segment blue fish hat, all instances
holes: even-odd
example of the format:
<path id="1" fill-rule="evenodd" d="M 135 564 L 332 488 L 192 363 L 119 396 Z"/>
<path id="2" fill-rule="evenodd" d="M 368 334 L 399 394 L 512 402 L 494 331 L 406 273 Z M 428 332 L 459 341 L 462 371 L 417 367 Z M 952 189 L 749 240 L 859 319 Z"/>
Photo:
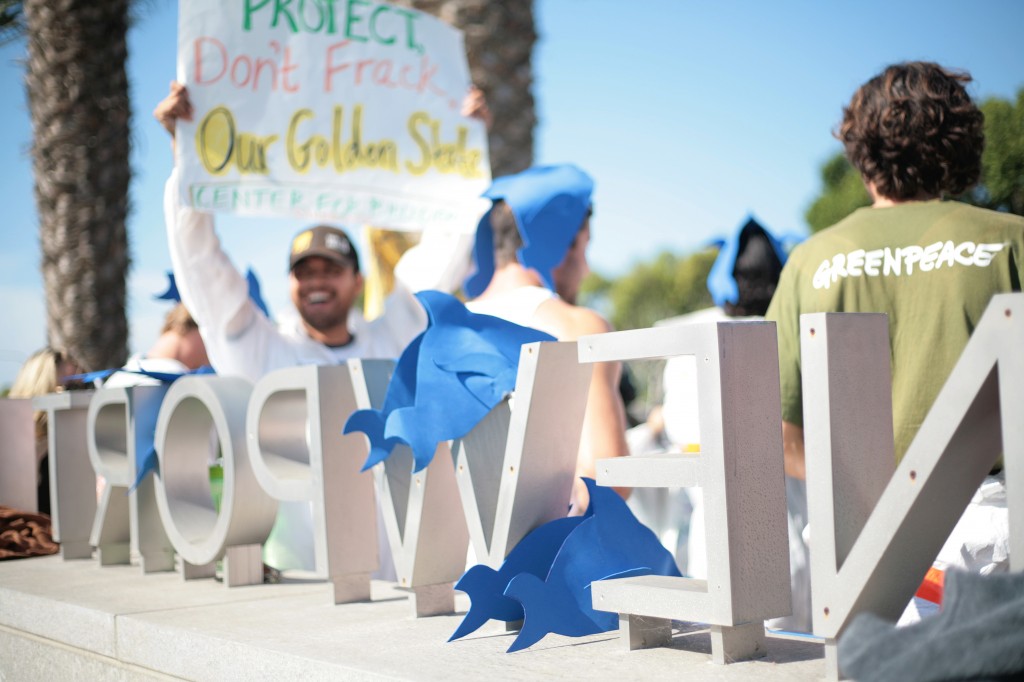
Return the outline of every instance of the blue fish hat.
<path id="1" fill-rule="evenodd" d="M 721 248 L 707 278 L 707 287 L 716 306 L 722 307 L 729 303 L 738 304 L 740 295 L 737 276 L 741 259 L 752 242 L 767 243 L 767 248 L 760 248 L 757 253 L 750 252 L 745 259 L 753 263 L 742 263 L 743 269 L 754 270 L 763 275 L 773 277 L 776 282 L 788 256 L 780 241 L 751 216 L 741 227 L 725 239 L 720 239 L 715 243 Z"/>
<path id="2" fill-rule="evenodd" d="M 519 173 L 498 178 L 482 196 L 493 201 L 503 200 L 511 209 L 524 244 L 516 253 L 522 266 L 538 271 L 547 289 L 555 290 L 551 270 L 561 263 L 573 242 L 590 210 L 594 182 L 590 176 L 573 164 L 532 167 Z M 477 229 L 473 253 L 475 271 L 464 283 L 465 293 L 472 298 L 479 296 L 488 285 L 494 273 L 494 246 L 489 211 L 481 220 Z"/>

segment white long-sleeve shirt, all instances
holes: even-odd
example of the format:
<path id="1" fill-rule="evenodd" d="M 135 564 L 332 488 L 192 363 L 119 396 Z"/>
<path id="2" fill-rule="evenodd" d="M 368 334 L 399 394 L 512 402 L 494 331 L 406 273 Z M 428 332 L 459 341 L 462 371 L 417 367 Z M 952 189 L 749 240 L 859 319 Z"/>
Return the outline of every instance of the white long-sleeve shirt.
<path id="1" fill-rule="evenodd" d="M 461 283 L 470 265 L 472 234 L 425 232 L 417 245 L 407 251 L 396 266 L 394 290 L 385 303 L 383 315 L 353 330 L 353 342 L 334 349 L 310 338 L 297 315 L 294 322 L 275 326 L 249 298 L 247 283 L 223 250 L 211 215 L 180 204 L 178 171 L 174 170 L 165 186 L 164 208 L 169 248 L 180 298 L 198 324 L 212 368 L 220 375 L 240 376 L 252 382 L 277 369 L 308 364 L 337 364 L 351 358 L 397 358 L 408 343 L 426 327 L 427 316 L 412 292 L 431 289 L 453 292 Z M 265 548 L 265 561 L 278 569 L 313 569 L 311 505 L 303 502 L 287 502 L 280 504 L 277 537 L 272 535 Z M 381 570 L 375 577 L 393 579 L 390 553 L 378 507 Z"/>
<path id="2" fill-rule="evenodd" d="M 227 257 L 215 232 L 213 215 L 180 204 L 177 169 L 166 183 L 164 205 L 169 247 L 177 285 L 183 302 L 199 326 L 211 364 L 218 374 L 240 376 L 254 382 L 267 373 L 280 368 L 310 364 L 336 364 L 351 358 L 397 358 L 408 343 L 425 328 L 428 319 L 412 292 L 430 288 L 450 292 L 458 287 L 468 267 L 472 236 L 467 234 L 426 232 L 419 244 L 408 251 L 396 265 L 396 287 L 385 303 L 384 315 L 358 327 L 352 343 L 334 349 L 312 339 L 299 319 L 278 326 L 267 318 L 249 298 L 247 282 Z"/>

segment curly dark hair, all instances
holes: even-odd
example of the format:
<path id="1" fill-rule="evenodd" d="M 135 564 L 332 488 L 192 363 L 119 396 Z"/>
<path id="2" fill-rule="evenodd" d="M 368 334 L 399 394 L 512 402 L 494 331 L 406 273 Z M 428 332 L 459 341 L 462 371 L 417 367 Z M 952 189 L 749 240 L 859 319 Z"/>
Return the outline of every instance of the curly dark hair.
<path id="1" fill-rule="evenodd" d="M 843 143 L 850 162 L 882 197 L 895 200 L 919 199 L 961 194 L 978 181 L 984 141 L 982 113 L 972 101 L 964 86 L 972 80 L 967 72 L 952 72 L 932 62 L 907 62 L 890 66 L 859 88 L 844 111 L 842 123 L 836 135 Z"/>

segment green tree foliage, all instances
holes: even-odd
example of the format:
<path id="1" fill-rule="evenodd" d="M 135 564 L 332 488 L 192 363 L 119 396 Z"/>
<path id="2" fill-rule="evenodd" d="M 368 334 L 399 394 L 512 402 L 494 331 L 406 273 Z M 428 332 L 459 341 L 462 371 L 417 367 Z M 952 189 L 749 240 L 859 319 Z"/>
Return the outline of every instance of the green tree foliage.
<path id="1" fill-rule="evenodd" d="M 690 255 L 677 255 L 664 251 L 651 261 L 638 264 L 629 272 L 614 281 L 594 273 L 585 281 L 581 294 L 581 303 L 599 310 L 607 316 L 616 329 L 624 330 L 650 327 L 659 320 L 712 306 L 712 301 L 705 283 L 718 250 L 710 249 Z"/>
<path id="2" fill-rule="evenodd" d="M 1016 103 L 1000 98 L 989 98 L 979 105 L 985 116 L 985 133 L 986 143 L 982 158 L 982 173 L 979 185 L 960 199 L 982 207 L 1024 215 L 1024 87 L 1017 94 Z M 813 233 L 838 222 L 858 208 L 870 204 L 870 199 L 856 170 L 852 168 L 841 151 L 827 160 L 821 170 L 823 188 L 819 196 L 806 211 L 805 218 Z"/>
<path id="3" fill-rule="evenodd" d="M 806 211 L 805 218 L 812 233 L 819 231 L 837 222 L 858 208 L 869 205 L 871 201 L 858 172 L 852 167 L 843 153 L 839 152 L 827 160 L 821 170 L 823 189 L 821 194 Z"/>
<path id="4" fill-rule="evenodd" d="M 991 98 L 982 103 L 981 108 L 985 116 L 986 147 L 982 159 L 982 174 L 981 183 L 970 198 L 972 202 L 991 209 L 1007 211 L 1024 216 L 1024 87 L 1018 91 L 1015 103 L 1001 98 Z"/>

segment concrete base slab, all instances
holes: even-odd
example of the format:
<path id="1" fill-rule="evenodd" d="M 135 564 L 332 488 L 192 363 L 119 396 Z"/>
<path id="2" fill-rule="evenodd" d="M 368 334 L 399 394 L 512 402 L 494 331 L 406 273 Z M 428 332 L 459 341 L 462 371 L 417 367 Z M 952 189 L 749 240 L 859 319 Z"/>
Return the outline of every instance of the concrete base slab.
<path id="1" fill-rule="evenodd" d="M 626 652 L 616 631 L 578 639 L 550 635 L 529 649 L 513 654 L 503 653 L 515 637 L 499 622 L 492 622 L 464 640 L 446 643 L 469 605 L 465 595 L 457 593 L 456 615 L 414 619 L 410 613 L 407 594 L 388 583 L 373 580 L 369 602 L 333 605 L 324 599 L 325 583 L 285 575 L 282 583 L 229 588 L 211 579 L 185 582 L 175 573 L 142 574 L 136 566 L 100 567 L 96 561 L 66 561 L 57 556 L 0 562 L 0 680 L 40 679 L 197 680 L 304 679 L 414 679 L 421 680 L 532 679 L 557 676 L 601 680 L 632 680 L 686 676 L 703 680 L 820 680 L 824 673 L 822 644 L 809 638 L 766 637 L 766 658 L 723 666 L 712 664 L 709 628 L 673 622 L 669 646 Z"/>

